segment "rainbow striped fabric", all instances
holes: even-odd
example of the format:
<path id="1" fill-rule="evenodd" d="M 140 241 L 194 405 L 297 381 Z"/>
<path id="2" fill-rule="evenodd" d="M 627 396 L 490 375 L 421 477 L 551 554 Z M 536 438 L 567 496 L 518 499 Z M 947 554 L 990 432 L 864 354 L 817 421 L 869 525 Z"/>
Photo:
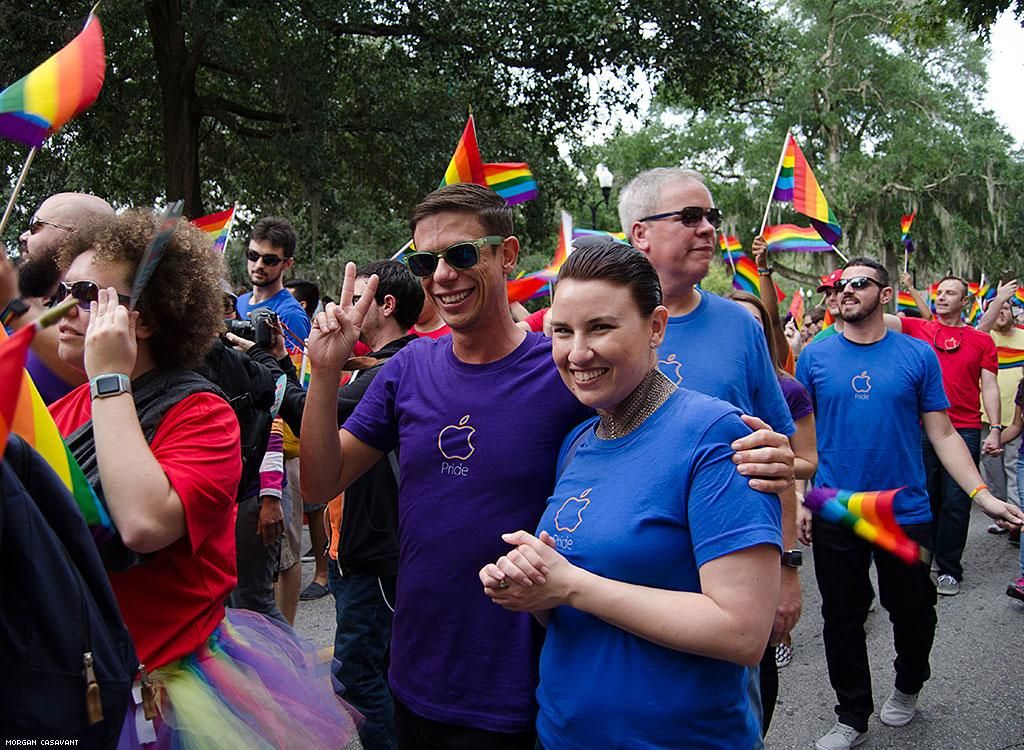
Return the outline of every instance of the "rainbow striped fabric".
<path id="1" fill-rule="evenodd" d="M 832 249 L 831 245 L 823 240 L 816 229 L 812 227 L 803 228 L 792 224 L 783 224 L 772 226 L 767 226 L 763 233 L 769 252 L 826 252 Z"/>
<path id="2" fill-rule="evenodd" d="M 788 313 L 793 320 L 798 329 L 802 329 L 803 325 L 803 320 L 805 312 L 805 304 L 803 291 L 798 289 L 794 294 Z"/>
<path id="3" fill-rule="evenodd" d="M 727 253 L 736 253 L 742 251 L 742 245 L 739 239 L 733 235 L 719 234 L 719 243 L 720 249 Z"/>
<path id="4" fill-rule="evenodd" d="M 723 258 L 730 270 L 734 270 L 732 284 L 735 289 L 748 292 L 760 297 L 760 290 L 757 265 L 755 261 L 743 252 L 734 248 L 743 247 L 735 236 L 719 235 L 719 245 L 724 250 Z M 775 284 L 777 298 L 780 302 L 786 298 L 785 293 Z"/>
<path id="5" fill-rule="evenodd" d="M 1019 304 L 1024 305 L 1024 287 L 1019 287 L 1015 293 L 1013 300 Z"/>
<path id="6" fill-rule="evenodd" d="M 902 488 L 894 490 L 859 492 L 827 488 L 815 488 L 805 495 L 805 506 L 823 519 L 848 528 L 863 539 L 891 553 L 909 565 L 923 561 L 928 555 L 922 551 L 919 545 L 907 536 L 896 521 L 893 506 L 894 497 Z"/>
<path id="7" fill-rule="evenodd" d="M 223 253 L 233 224 L 236 206 L 230 207 L 232 208 L 192 220 L 192 224 L 208 235 L 212 241 L 212 250 Z"/>
<path id="8" fill-rule="evenodd" d="M 999 369 L 1009 369 L 1024 366 L 1024 350 L 1018 349 L 1011 347 L 997 347 L 997 353 Z"/>
<path id="9" fill-rule="evenodd" d="M 510 206 L 530 200 L 537 196 L 538 192 L 537 184 L 527 163 L 490 163 L 483 165 L 486 185 L 499 194 Z"/>
<path id="10" fill-rule="evenodd" d="M 538 297 L 551 295 L 559 270 L 572 251 L 573 223 L 571 215 L 562 210 L 556 247 L 552 262 L 540 270 L 529 274 L 525 274 L 507 283 L 507 294 L 509 302 L 521 302 Z"/>
<path id="11" fill-rule="evenodd" d="M 469 115 L 466 125 L 441 182 L 441 186 L 462 183 L 473 183 L 486 186 L 487 184 L 484 168 L 479 151 L 473 116 Z"/>
<path id="12" fill-rule="evenodd" d="M 575 239 L 586 236 L 593 236 L 610 237 L 628 245 L 624 232 L 614 232 L 578 227 L 574 227 L 572 231 L 572 237 Z"/>
<path id="13" fill-rule="evenodd" d="M 36 148 L 67 122 L 88 108 L 99 95 L 105 77 L 105 53 L 102 29 L 98 17 L 90 13 L 83 29 L 71 42 L 24 77 L 0 92 L 0 137 L 18 141 Z"/>
<path id="14" fill-rule="evenodd" d="M 917 307 L 913 297 L 909 292 L 903 291 L 899 291 L 897 295 L 897 311 L 901 310 L 916 309 Z"/>
<path id="15" fill-rule="evenodd" d="M 24 367 L 29 346 L 40 325 L 28 325 L 9 338 L 0 326 L 0 381 L 6 385 L 0 391 L 0 457 L 5 449 L 11 433 L 17 434 L 35 449 L 57 474 L 73 496 L 87 523 L 96 543 L 105 542 L 115 534 L 114 525 L 104 505 L 96 495 L 78 464 L 67 448 L 38 391 Z"/>
<path id="16" fill-rule="evenodd" d="M 909 239 L 910 228 L 916 216 L 916 210 L 909 215 L 903 215 L 901 218 L 901 240 L 905 242 Z"/>
<path id="17" fill-rule="evenodd" d="M 808 217 L 822 239 L 831 245 L 838 244 L 841 234 L 841 228 L 802 152 L 791 133 L 787 131 L 787 138 L 781 168 L 773 190 L 773 199 L 782 202 L 791 202 L 796 211 Z"/>

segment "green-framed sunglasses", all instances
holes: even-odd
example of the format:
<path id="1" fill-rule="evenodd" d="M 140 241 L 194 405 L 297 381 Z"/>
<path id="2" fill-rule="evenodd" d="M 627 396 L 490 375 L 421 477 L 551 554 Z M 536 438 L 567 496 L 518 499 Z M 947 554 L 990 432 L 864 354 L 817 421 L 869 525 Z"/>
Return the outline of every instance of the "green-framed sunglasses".
<path id="1" fill-rule="evenodd" d="M 464 270 L 475 266 L 479 261 L 479 249 L 485 245 L 499 246 L 505 241 L 502 236 L 490 235 L 474 240 L 468 240 L 455 243 L 439 251 L 414 251 L 405 255 L 405 261 L 410 270 L 415 276 L 423 278 L 431 276 L 436 270 L 439 258 L 443 257 L 448 265 L 457 270 Z"/>

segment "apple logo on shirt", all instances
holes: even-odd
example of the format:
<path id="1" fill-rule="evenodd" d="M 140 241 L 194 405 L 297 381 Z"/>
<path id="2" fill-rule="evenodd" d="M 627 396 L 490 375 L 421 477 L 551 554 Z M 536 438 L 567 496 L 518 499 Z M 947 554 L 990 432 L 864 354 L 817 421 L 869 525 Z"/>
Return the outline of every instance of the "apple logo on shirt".
<path id="1" fill-rule="evenodd" d="M 445 459 L 465 461 L 472 455 L 475 449 L 472 443 L 472 437 L 476 430 L 468 424 L 470 415 L 463 416 L 457 425 L 448 425 L 441 430 L 438 437 L 438 447 Z"/>
<path id="2" fill-rule="evenodd" d="M 676 359 L 676 354 L 673 353 L 668 356 L 666 360 L 659 360 L 658 365 L 664 375 L 674 382 L 675 385 L 680 385 L 682 381 L 682 363 Z"/>
<path id="3" fill-rule="evenodd" d="M 570 497 L 565 501 L 556 513 L 554 521 L 556 530 L 568 532 L 574 532 L 582 522 L 582 512 L 592 502 L 586 497 L 592 488 L 589 488 L 581 493 L 579 497 Z"/>
<path id="4" fill-rule="evenodd" d="M 851 381 L 851 385 L 855 393 L 855 398 L 862 399 L 866 399 L 871 389 L 870 377 L 866 370 L 861 373 L 853 377 Z"/>

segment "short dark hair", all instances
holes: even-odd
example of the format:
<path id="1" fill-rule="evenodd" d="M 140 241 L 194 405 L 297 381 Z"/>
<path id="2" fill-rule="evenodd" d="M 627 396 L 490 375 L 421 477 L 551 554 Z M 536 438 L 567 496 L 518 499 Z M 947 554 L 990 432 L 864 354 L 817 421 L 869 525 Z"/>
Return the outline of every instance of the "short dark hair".
<path id="1" fill-rule="evenodd" d="M 423 307 L 425 295 L 420 282 L 403 263 L 391 260 L 370 262 L 359 268 L 356 274 L 357 278 L 365 278 L 375 274 L 379 277 L 379 284 L 374 298 L 378 305 L 383 304 L 386 295 L 392 295 L 396 301 L 394 317 L 399 326 L 404 329 L 409 329 L 415 324 Z"/>
<path id="2" fill-rule="evenodd" d="M 253 228 L 250 239 L 260 242 L 269 242 L 272 246 L 281 248 L 285 258 L 293 258 L 297 243 L 297 234 L 291 223 L 285 218 L 271 216 L 260 219 Z"/>
<path id="3" fill-rule="evenodd" d="M 885 266 L 872 258 L 861 256 L 850 259 L 841 268 L 846 269 L 853 266 L 863 266 L 868 267 L 876 271 L 879 277 L 877 280 L 884 286 L 890 286 L 889 273 Z"/>
<path id="4" fill-rule="evenodd" d="M 944 276 L 937 282 L 936 287 L 945 281 L 950 280 L 957 280 L 962 286 L 964 291 L 962 297 L 966 297 L 970 295 L 970 288 L 968 282 L 961 277 L 953 274 L 948 274 Z"/>
<path id="5" fill-rule="evenodd" d="M 141 295 L 138 306 L 143 321 L 154 329 L 149 345 L 158 364 L 163 367 L 195 367 L 201 363 L 223 324 L 223 294 L 220 283 L 225 271 L 221 255 L 211 253 L 208 238 L 188 221 L 178 220 L 150 280 Z M 125 265 L 129 281 L 134 278 L 143 255 L 161 222 L 153 211 L 132 208 L 117 216 L 97 220 L 68 235 L 58 257 L 58 264 L 65 272 L 76 257 L 92 249 L 99 263 L 117 263 Z"/>
<path id="6" fill-rule="evenodd" d="M 807 314 L 812 323 L 819 323 L 823 322 L 826 312 L 825 308 L 819 305 L 812 308 Z"/>
<path id="7" fill-rule="evenodd" d="M 284 287 L 289 289 L 297 300 L 304 304 L 308 314 L 311 316 L 318 306 L 320 298 L 320 293 L 318 285 L 312 281 L 297 279 L 294 279 L 284 282 Z"/>
<path id="8" fill-rule="evenodd" d="M 657 272 L 644 254 L 628 245 L 609 239 L 573 251 L 561 267 L 558 276 L 558 282 L 570 279 L 582 281 L 603 280 L 628 288 L 637 306 L 644 317 L 649 317 L 657 306 L 662 305 L 662 291 Z"/>
<path id="9" fill-rule="evenodd" d="M 429 194 L 414 208 L 410 221 L 411 230 L 414 235 L 417 224 L 425 218 L 443 213 L 461 213 L 471 215 L 477 218 L 487 234 L 507 237 L 513 234 L 512 212 L 506 201 L 494 191 L 486 187 L 469 183 L 460 183 L 441 187 Z"/>

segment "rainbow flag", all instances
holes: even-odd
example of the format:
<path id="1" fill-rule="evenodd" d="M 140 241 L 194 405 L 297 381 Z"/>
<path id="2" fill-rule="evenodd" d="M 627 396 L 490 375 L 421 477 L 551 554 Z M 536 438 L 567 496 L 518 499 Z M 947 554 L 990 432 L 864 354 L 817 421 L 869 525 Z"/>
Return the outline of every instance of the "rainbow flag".
<path id="1" fill-rule="evenodd" d="M 612 232 L 578 227 L 574 227 L 572 231 L 572 239 L 588 236 L 594 236 L 609 237 L 628 245 L 624 232 Z"/>
<path id="2" fill-rule="evenodd" d="M 909 292 L 903 291 L 899 291 L 897 295 L 897 311 L 901 310 L 916 309 L 917 307 L 913 297 Z"/>
<path id="3" fill-rule="evenodd" d="M 473 116 L 469 115 L 466 125 L 441 182 L 441 186 L 462 183 L 473 183 L 486 186 L 487 182 L 484 168 L 479 151 Z"/>
<path id="4" fill-rule="evenodd" d="M 896 521 L 893 506 L 894 497 L 902 488 L 892 490 L 861 492 L 824 488 L 816 488 L 807 493 L 804 500 L 805 506 L 823 519 L 848 528 L 863 539 L 891 553 L 910 565 L 926 560 L 929 556 L 918 544 L 907 536 Z"/>
<path id="5" fill-rule="evenodd" d="M 735 289 L 748 292 L 760 297 L 758 273 L 756 262 L 742 251 L 726 250 L 723 255 L 724 260 L 731 270 L 735 268 L 732 284 Z M 776 283 L 775 285 L 777 298 L 781 303 L 787 296 Z M 734 241 L 738 247 L 738 242 L 734 236 L 724 240 L 720 237 L 720 245 Z"/>
<path id="6" fill-rule="evenodd" d="M 557 277 L 559 270 L 572 251 L 573 221 L 571 215 L 562 210 L 557 242 L 552 262 L 540 270 L 529 274 L 523 274 L 507 283 L 507 294 L 509 302 L 520 302 L 552 294 L 553 284 Z"/>
<path id="7" fill-rule="evenodd" d="M 35 449 L 57 474 L 73 496 L 89 527 L 95 541 L 99 544 L 108 540 L 115 534 L 114 525 L 105 506 L 96 495 L 77 462 L 70 453 L 32 380 L 24 369 L 24 364 L 30 344 L 40 326 L 28 325 L 9 338 L 0 326 L 0 381 L 6 385 L 0 391 L 0 457 L 5 450 L 10 432 L 17 434 Z"/>
<path id="8" fill-rule="evenodd" d="M 1024 350 L 1017 349 L 1012 347 L 1003 347 L 999 346 L 997 350 L 999 369 L 1009 369 L 1024 366 Z"/>
<path id="9" fill-rule="evenodd" d="M 1015 293 L 1013 300 L 1020 304 L 1024 305 L 1024 287 L 1019 287 Z"/>
<path id="10" fill-rule="evenodd" d="M 901 240 L 905 246 L 905 251 L 909 253 L 915 250 L 912 238 L 910 236 L 910 229 L 916 215 L 916 209 L 909 215 L 903 215 L 901 218 Z"/>
<path id="11" fill-rule="evenodd" d="M 808 217 L 822 239 L 832 246 L 838 244 L 841 234 L 841 229 L 813 173 L 792 134 L 788 131 L 781 167 L 773 191 L 773 199 L 782 202 L 791 202 L 794 210 Z"/>
<path id="12" fill-rule="evenodd" d="M 719 245 L 722 250 L 728 254 L 736 253 L 738 252 L 742 255 L 742 244 L 736 236 L 733 235 L 719 234 Z"/>
<path id="13" fill-rule="evenodd" d="M 832 246 L 823 240 L 816 229 L 812 227 L 804 228 L 789 223 L 765 227 L 763 235 L 768 245 L 769 252 L 823 252 L 832 250 Z"/>
<path id="14" fill-rule="evenodd" d="M 192 224 L 208 235 L 212 241 L 212 250 L 223 253 L 233 225 L 236 206 L 230 207 L 232 208 L 192 220 Z"/>
<path id="15" fill-rule="evenodd" d="M 507 283 L 508 302 L 521 302 L 551 294 L 551 281 L 543 277 L 539 271 L 517 279 L 511 280 Z"/>
<path id="16" fill-rule="evenodd" d="M 98 17 L 90 13 L 83 29 L 71 42 L 24 77 L 0 92 L 0 136 L 36 147 L 70 120 L 88 108 L 98 97 L 105 77 L 105 53 L 102 29 Z"/>
<path id="17" fill-rule="evenodd" d="M 553 277 L 557 277 L 558 272 L 565 261 L 571 253 L 573 249 L 572 242 L 574 233 L 573 230 L 573 220 L 571 215 L 563 210 L 561 213 L 561 218 L 558 237 L 555 251 L 552 262 L 544 270 Z"/>
<path id="18" fill-rule="evenodd" d="M 515 205 L 535 198 L 538 193 L 537 184 L 526 163 L 490 163 L 483 165 L 486 185 L 499 194 L 510 205 Z"/>
<path id="19" fill-rule="evenodd" d="M 793 320 L 798 330 L 802 329 L 805 310 L 804 294 L 803 290 L 798 290 L 794 293 L 788 313 Z"/>

